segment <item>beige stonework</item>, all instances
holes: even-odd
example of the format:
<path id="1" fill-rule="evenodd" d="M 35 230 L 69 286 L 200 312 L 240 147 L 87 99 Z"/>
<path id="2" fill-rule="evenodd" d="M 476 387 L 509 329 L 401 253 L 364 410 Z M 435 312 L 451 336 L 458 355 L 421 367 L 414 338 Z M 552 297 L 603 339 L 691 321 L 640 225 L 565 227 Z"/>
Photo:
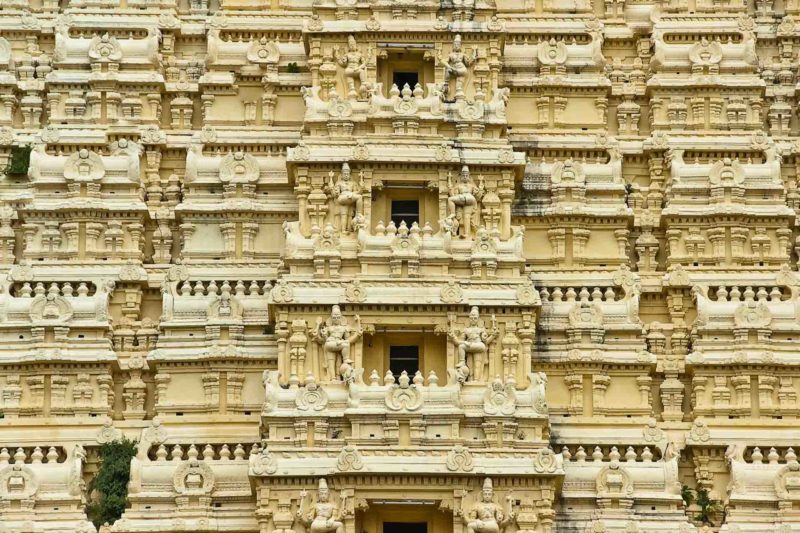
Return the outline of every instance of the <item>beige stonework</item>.
<path id="1" fill-rule="evenodd" d="M 790 0 L 0 0 L 0 169 L 30 146 L 28 169 L 0 176 L 0 533 L 97 533 L 85 512 L 102 445 L 125 436 L 139 442 L 130 466 L 127 509 L 106 533 L 537 533 L 800 532 L 800 402 L 800 273 L 798 267 L 800 132 L 796 115 L 800 2 Z M 687 487 L 717 502 L 705 521 L 701 503 L 683 501 Z"/>

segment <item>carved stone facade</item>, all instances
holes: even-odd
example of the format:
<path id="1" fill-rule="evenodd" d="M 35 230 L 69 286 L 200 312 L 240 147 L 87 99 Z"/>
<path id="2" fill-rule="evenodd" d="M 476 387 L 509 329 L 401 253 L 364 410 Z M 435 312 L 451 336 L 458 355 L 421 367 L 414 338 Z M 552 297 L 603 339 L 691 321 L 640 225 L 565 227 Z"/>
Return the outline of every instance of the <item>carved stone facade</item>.
<path id="1" fill-rule="evenodd" d="M 409 533 L 800 532 L 799 399 L 800 294 L 798 64 L 800 2 L 794 0 L 251 0 L 0 0 L 0 345 L 0 533 L 93 533 L 85 511 L 101 445 L 124 436 L 137 439 L 125 513 L 109 529 L 116 533 Z"/>

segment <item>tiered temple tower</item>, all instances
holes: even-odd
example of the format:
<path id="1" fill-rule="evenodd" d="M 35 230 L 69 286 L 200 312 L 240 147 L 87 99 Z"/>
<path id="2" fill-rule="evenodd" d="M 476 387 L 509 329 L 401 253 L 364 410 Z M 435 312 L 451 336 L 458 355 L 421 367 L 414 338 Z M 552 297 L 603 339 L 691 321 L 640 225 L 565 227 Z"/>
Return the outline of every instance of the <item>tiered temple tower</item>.
<path id="1" fill-rule="evenodd" d="M 800 532 L 800 466 L 796 436 L 800 413 L 799 126 L 796 114 L 800 2 L 793 0 L 162 0 L 0 0 L 0 533 L 623 533 Z M 91 484 L 101 468 L 100 447 L 124 437 L 136 440 L 124 513 L 112 524 L 92 524 L 85 505 L 102 500 Z"/>

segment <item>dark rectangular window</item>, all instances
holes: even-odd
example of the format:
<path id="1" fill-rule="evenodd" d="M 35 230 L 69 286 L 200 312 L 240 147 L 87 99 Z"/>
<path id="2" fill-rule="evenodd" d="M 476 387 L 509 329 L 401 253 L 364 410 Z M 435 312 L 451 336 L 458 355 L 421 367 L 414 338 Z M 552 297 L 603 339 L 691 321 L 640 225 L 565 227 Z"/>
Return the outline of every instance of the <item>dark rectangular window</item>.
<path id="1" fill-rule="evenodd" d="M 400 225 L 401 221 L 404 221 L 409 228 L 415 222 L 419 224 L 419 200 L 393 200 L 391 203 L 391 219 L 397 227 Z"/>
<path id="2" fill-rule="evenodd" d="M 427 533 L 427 523 L 423 522 L 419 523 L 389 522 L 383 522 L 383 533 Z"/>
<path id="3" fill-rule="evenodd" d="M 406 83 L 412 89 L 414 89 L 419 80 L 419 76 L 417 72 L 406 72 L 394 71 L 393 74 L 393 79 L 392 81 L 401 91 Z"/>
<path id="4" fill-rule="evenodd" d="M 389 364 L 390 370 L 397 379 L 404 370 L 412 377 L 419 369 L 419 347 L 415 345 L 403 345 L 399 346 L 390 346 L 389 359 Z"/>

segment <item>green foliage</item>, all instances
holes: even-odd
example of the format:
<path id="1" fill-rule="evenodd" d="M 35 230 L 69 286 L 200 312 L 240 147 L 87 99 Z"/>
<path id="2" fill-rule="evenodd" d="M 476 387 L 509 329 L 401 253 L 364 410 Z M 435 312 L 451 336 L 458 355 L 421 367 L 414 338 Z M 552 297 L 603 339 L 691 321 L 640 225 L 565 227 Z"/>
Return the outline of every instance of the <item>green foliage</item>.
<path id="1" fill-rule="evenodd" d="M 103 444 L 100 449 L 100 457 L 101 461 L 98 473 L 89 486 L 89 493 L 95 495 L 92 502 L 87 506 L 87 514 L 97 528 L 106 523 L 112 524 L 121 517 L 126 507 L 131 460 L 136 454 L 138 442 L 124 438 L 123 439 Z"/>
<path id="2" fill-rule="evenodd" d="M 703 488 L 697 489 L 697 500 L 696 498 L 697 505 L 701 508 L 697 516 L 697 520 L 704 524 L 713 525 L 713 519 L 714 517 L 720 509 L 720 503 L 716 500 L 712 500 L 707 490 Z"/>
<path id="3" fill-rule="evenodd" d="M 687 508 L 695 503 L 698 509 L 697 513 L 694 515 L 693 520 L 700 523 L 713 526 L 714 524 L 714 519 L 721 509 L 720 501 L 711 499 L 710 495 L 707 489 L 701 487 L 695 491 L 684 484 L 681 488 L 681 496 Z"/>
<path id="4" fill-rule="evenodd" d="M 32 150 L 32 146 L 13 146 L 9 160 L 3 172 L 6 175 L 25 175 L 27 174 L 30 162 L 30 155 Z"/>
<path id="5" fill-rule="evenodd" d="M 687 484 L 683 484 L 681 488 L 681 496 L 684 502 L 685 507 L 689 507 L 694 501 L 694 494 L 691 488 Z"/>
<path id="6" fill-rule="evenodd" d="M 299 73 L 300 71 L 299 67 L 296 62 L 291 62 L 287 64 L 287 73 Z"/>

